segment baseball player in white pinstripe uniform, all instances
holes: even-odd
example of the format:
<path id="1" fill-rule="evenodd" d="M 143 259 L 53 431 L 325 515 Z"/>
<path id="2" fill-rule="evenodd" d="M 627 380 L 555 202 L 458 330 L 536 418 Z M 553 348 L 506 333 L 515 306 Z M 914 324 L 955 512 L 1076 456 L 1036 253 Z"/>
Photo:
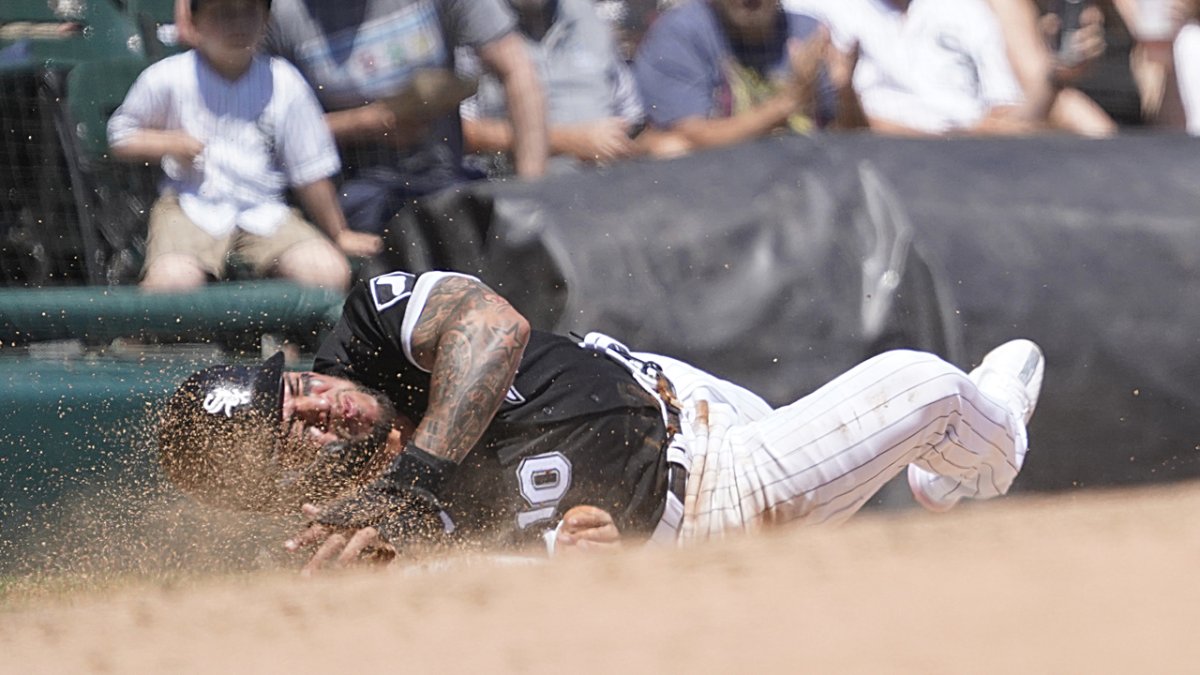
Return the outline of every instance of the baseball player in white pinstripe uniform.
<path id="1" fill-rule="evenodd" d="M 660 354 L 632 353 L 615 340 L 595 332 L 578 341 L 531 329 L 521 315 L 477 279 L 458 273 L 390 273 L 365 282 L 351 291 L 341 320 L 319 350 L 311 373 L 282 373 L 277 359 L 255 367 L 211 367 L 190 377 L 169 400 L 159 433 L 160 455 L 168 475 L 182 488 L 207 501 L 247 508 L 294 508 L 302 502 L 313 523 L 287 547 L 319 546 L 307 569 L 335 560 L 347 563 L 383 541 L 398 548 L 414 540 L 463 540 L 508 545 L 541 540 L 553 548 L 605 546 L 629 537 L 676 544 L 784 523 L 838 523 L 853 514 L 888 480 L 905 469 L 916 500 L 932 510 L 946 510 L 963 498 L 987 498 L 1005 494 L 1021 467 L 1027 446 L 1025 426 L 1036 404 L 1044 369 L 1041 351 L 1028 340 L 1013 340 L 992 351 L 970 375 L 932 354 L 900 350 L 877 355 L 791 405 L 773 409 L 756 394 Z"/>

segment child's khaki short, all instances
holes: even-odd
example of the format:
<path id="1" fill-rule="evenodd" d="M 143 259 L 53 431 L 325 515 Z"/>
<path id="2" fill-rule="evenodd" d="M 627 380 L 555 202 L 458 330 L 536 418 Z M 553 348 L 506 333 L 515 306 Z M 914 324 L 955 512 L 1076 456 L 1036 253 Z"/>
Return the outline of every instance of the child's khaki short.
<path id="1" fill-rule="evenodd" d="M 150 213 L 147 247 L 143 273 L 156 258 L 165 254 L 179 254 L 194 258 L 203 270 L 218 279 L 223 278 L 228 255 L 234 253 L 251 265 L 255 273 L 264 276 L 271 272 L 284 252 L 296 245 L 325 236 L 293 208 L 273 235 L 264 237 L 248 233 L 239 228 L 222 238 L 215 238 L 193 223 L 182 211 L 176 193 L 165 193 L 155 203 Z"/>

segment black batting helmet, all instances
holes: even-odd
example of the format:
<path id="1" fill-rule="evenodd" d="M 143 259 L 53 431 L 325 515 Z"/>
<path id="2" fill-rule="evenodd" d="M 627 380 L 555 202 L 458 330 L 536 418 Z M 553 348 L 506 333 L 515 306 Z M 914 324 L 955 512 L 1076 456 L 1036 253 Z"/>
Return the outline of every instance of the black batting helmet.
<path id="1" fill-rule="evenodd" d="M 279 470 L 275 455 L 280 441 L 283 353 L 278 353 L 259 365 L 217 365 L 198 371 L 185 380 L 168 400 L 160 416 L 157 435 L 159 460 L 167 476 L 176 486 L 203 501 L 233 508 L 257 510 L 271 506 L 277 499 L 276 478 Z"/>

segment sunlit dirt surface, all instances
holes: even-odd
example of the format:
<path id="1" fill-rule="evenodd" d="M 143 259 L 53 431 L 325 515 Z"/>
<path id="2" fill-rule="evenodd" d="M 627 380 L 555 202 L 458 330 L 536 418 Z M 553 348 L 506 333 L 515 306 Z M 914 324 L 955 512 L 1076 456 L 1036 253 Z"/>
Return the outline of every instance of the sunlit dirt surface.
<path id="1" fill-rule="evenodd" d="M 1200 672 L 1200 483 L 1165 488 L 1012 498 L 936 515 L 917 511 L 864 514 L 839 529 L 792 529 L 680 551 L 638 550 L 607 557 L 524 564 L 464 556 L 408 568 L 343 573 L 305 581 L 286 569 L 289 562 L 263 548 L 257 571 L 110 577 L 99 586 L 65 572 L 42 579 L 9 579 L 0 613 L 0 671 L 7 673 L 152 673 L 513 672 L 1105 673 Z"/>

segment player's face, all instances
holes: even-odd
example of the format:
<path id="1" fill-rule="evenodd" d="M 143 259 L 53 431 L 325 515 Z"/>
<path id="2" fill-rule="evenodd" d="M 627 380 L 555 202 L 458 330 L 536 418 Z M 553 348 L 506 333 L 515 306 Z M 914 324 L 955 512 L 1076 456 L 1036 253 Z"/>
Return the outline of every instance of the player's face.
<path id="1" fill-rule="evenodd" d="M 390 428 L 393 422 L 391 410 L 380 402 L 376 393 L 363 388 L 350 380 L 308 372 L 286 372 L 283 376 L 282 426 L 285 437 L 319 445 L 334 441 L 361 441 L 372 437 L 380 427 Z"/>

